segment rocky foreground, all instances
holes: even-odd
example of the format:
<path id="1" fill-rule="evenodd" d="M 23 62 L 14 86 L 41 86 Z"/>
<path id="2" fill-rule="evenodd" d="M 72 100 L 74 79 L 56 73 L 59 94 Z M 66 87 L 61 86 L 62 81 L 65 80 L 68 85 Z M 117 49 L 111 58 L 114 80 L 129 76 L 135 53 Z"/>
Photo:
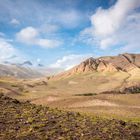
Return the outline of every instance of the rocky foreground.
<path id="1" fill-rule="evenodd" d="M 28 102 L 19 102 L 18 100 L 12 99 L 1 94 L 0 95 L 0 140 L 56 140 L 95 140 L 99 139 L 108 140 L 110 139 L 115 140 L 139 140 L 140 138 L 140 123 L 125 122 L 120 120 L 111 120 L 96 118 L 92 118 L 87 116 L 81 115 L 78 113 L 61 111 L 57 109 L 51 109 L 47 107 L 39 106 L 37 106 Z"/>

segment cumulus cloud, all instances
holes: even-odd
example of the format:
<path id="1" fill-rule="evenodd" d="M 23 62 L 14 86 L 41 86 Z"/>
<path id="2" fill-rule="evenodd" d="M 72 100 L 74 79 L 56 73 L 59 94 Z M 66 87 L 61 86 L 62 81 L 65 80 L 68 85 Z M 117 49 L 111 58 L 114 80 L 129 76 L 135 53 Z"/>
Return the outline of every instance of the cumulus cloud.
<path id="1" fill-rule="evenodd" d="M 92 15 L 91 20 L 92 25 L 94 26 L 94 30 L 95 34 L 102 36 L 104 36 L 112 34 L 118 30 L 124 23 L 127 17 L 130 13 L 133 10 L 139 7 L 140 5 L 140 1 L 138 0 L 118 0 L 116 4 L 110 8 L 106 10 L 101 8 L 98 9 L 94 15 Z"/>
<path id="2" fill-rule="evenodd" d="M 12 56 L 17 54 L 16 48 L 15 50 L 14 48 L 6 39 L 2 38 L 0 38 L 0 62 L 4 61 L 9 58 L 12 57 Z"/>
<path id="3" fill-rule="evenodd" d="M 23 29 L 19 32 L 16 34 L 16 39 L 20 42 L 30 45 L 35 45 L 46 48 L 52 48 L 60 46 L 62 43 L 60 40 L 51 39 L 41 38 L 41 36 L 39 30 L 36 29 L 36 28 L 29 26 L 31 27 L 27 27 Z"/>
<path id="4" fill-rule="evenodd" d="M 116 43 L 114 39 L 113 41 L 113 38 L 109 37 L 111 38 L 106 38 L 101 40 L 100 43 L 100 44 L 101 49 L 105 49 L 109 47 L 108 46 L 114 45 Z"/>
<path id="5" fill-rule="evenodd" d="M 127 51 L 127 48 L 131 48 L 130 46 L 136 47 L 136 42 L 139 42 L 140 38 L 140 15 L 138 10 L 135 10 L 140 7 L 140 1 L 138 0 L 118 0 L 113 6 L 108 9 L 102 9 L 101 7 L 97 9 L 96 13 L 91 16 L 91 24 L 92 26 L 82 31 L 81 34 L 83 36 L 88 36 L 88 41 L 91 37 L 93 41 L 94 40 L 101 49 L 106 49 L 109 47 L 115 46 L 116 45 L 120 45 L 120 44 L 124 46 L 126 51 Z M 138 35 L 137 37 L 135 36 Z"/>
<path id="6" fill-rule="evenodd" d="M 38 32 L 35 28 L 31 27 L 27 27 L 23 29 L 18 33 L 16 34 L 17 40 L 23 42 L 24 44 L 24 42 L 28 44 L 30 44 L 34 43 L 35 39 L 37 38 L 39 33 Z"/>
<path id="7" fill-rule="evenodd" d="M 84 55 L 86 54 L 82 55 L 73 54 L 65 56 L 64 56 L 60 59 L 58 59 L 55 63 L 50 65 L 51 68 L 61 68 L 65 70 L 67 70 L 73 67 L 81 62 L 86 59 L 92 56 L 90 55 L 92 54 L 88 54 Z"/>
<path id="8" fill-rule="evenodd" d="M 68 2 L 65 0 L 59 1 L 55 0 L 54 2 L 48 1 L 42 2 L 35 0 L 23 0 L 17 1 L 19 0 L 13 1 L 9 0 L 5 0 L 0 2 L 0 21 L 4 21 L 6 22 L 14 17 L 18 18 L 16 19 L 14 19 L 13 18 L 12 23 L 17 24 L 17 19 L 22 23 L 28 23 L 32 24 L 32 23 L 37 25 L 41 23 L 59 24 L 59 25 L 64 27 L 65 28 L 73 28 L 78 27 L 78 26 L 82 24 L 80 23 L 85 21 L 86 13 L 80 11 L 73 7 L 73 5 L 77 3 L 77 1 L 71 1 L 71 0 Z"/>
<path id="9" fill-rule="evenodd" d="M 12 44 L 14 43 L 13 40 L 9 39 L 8 39 L 4 36 L 2 37 L 0 37 L 0 63 L 8 62 L 16 64 L 19 63 L 26 61 L 28 59 L 30 59 L 30 56 L 27 55 L 22 52 Z"/>
<path id="10" fill-rule="evenodd" d="M 44 39 L 38 39 L 37 41 L 37 45 L 38 45 L 45 48 L 54 48 L 59 46 L 62 45 L 62 42 L 58 40 L 54 40 Z"/>
<path id="11" fill-rule="evenodd" d="M 9 22 L 14 25 L 19 25 L 20 23 L 20 21 L 14 18 Z"/>

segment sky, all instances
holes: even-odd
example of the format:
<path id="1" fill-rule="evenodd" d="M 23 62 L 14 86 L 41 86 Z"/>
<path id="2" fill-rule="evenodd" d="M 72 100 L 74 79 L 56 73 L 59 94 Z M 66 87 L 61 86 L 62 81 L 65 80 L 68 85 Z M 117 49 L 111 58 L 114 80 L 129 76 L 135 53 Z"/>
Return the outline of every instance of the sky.
<path id="1" fill-rule="evenodd" d="M 0 62 L 9 61 L 15 63 L 19 63 L 23 62 L 27 60 L 31 61 L 35 65 L 40 63 L 46 66 L 52 68 L 60 68 L 66 70 L 86 59 L 90 57 L 96 57 L 108 55 L 116 55 L 122 53 L 140 53 L 140 0 L 0 0 Z"/>

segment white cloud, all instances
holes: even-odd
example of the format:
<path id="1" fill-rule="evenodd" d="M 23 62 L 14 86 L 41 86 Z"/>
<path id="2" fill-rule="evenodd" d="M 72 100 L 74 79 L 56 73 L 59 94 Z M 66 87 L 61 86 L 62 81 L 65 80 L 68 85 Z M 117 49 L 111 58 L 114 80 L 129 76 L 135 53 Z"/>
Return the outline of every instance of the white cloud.
<path id="1" fill-rule="evenodd" d="M 0 32 L 0 37 L 4 37 L 6 35 L 2 32 Z"/>
<path id="2" fill-rule="evenodd" d="M 62 42 L 57 40 L 41 39 L 38 39 L 37 41 L 37 45 L 38 45 L 45 48 L 54 48 L 59 46 L 62 45 Z"/>
<path id="3" fill-rule="evenodd" d="M 102 49 L 106 49 L 114 46 L 122 44 L 125 48 L 125 51 L 127 51 L 127 48 L 134 50 L 135 47 L 137 47 L 137 43 L 135 43 L 140 41 L 140 15 L 138 10 L 135 10 L 140 7 L 140 0 L 118 0 L 113 6 L 108 9 L 102 9 L 101 7 L 97 9 L 96 13 L 91 16 L 91 27 L 86 29 L 82 31 L 80 35 L 84 36 L 88 36 L 88 38 L 86 39 L 85 37 L 85 41 L 87 40 L 87 44 L 90 38 L 92 40 L 95 40 L 91 42 L 96 42 L 97 46 L 99 46 L 101 50 Z M 122 47 L 120 50 L 120 51 L 124 50 Z M 133 49 L 132 47 L 133 45 Z"/>
<path id="4" fill-rule="evenodd" d="M 55 63 L 50 65 L 51 68 L 60 68 L 66 70 L 67 70 L 73 67 L 86 59 L 92 56 L 90 55 L 92 54 L 80 55 L 73 54 L 65 56 L 60 59 L 58 59 Z"/>
<path id="5" fill-rule="evenodd" d="M 64 12 L 60 11 L 57 13 L 56 14 L 56 22 L 61 24 L 63 26 L 69 28 L 74 28 L 78 26 L 82 21 L 83 23 L 83 21 L 85 17 L 85 15 L 76 10 L 68 10 Z"/>
<path id="6" fill-rule="evenodd" d="M 59 29 L 60 27 L 58 25 L 45 23 L 45 24 L 42 25 L 39 29 L 40 32 L 48 34 L 52 34 L 56 33 Z"/>
<path id="7" fill-rule="evenodd" d="M 39 34 L 37 30 L 35 28 L 31 27 L 27 27 L 23 29 L 18 33 L 16 35 L 18 41 L 29 44 L 33 44 L 36 39 L 37 38 Z"/>
<path id="8" fill-rule="evenodd" d="M 115 44 L 115 40 L 112 39 L 114 38 L 106 38 L 102 40 L 101 39 L 100 45 L 101 49 L 104 49 L 109 48 L 107 47 Z"/>
<path id="9" fill-rule="evenodd" d="M 13 43 L 11 39 L 3 38 L 5 37 L 0 37 L 0 63 L 8 62 L 16 64 L 21 63 L 27 60 L 30 60 L 30 56 L 27 55 L 23 53 L 15 47 L 14 47 L 12 43 Z"/>
<path id="10" fill-rule="evenodd" d="M 27 27 L 23 29 L 19 32 L 16 34 L 16 37 L 18 41 L 29 45 L 35 45 L 46 48 L 52 48 L 57 47 L 63 44 L 62 43 L 60 40 L 51 39 L 43 38 L 42 39 L 39 30 L 36 29 L 36 28 L 29 26 L 31 27 Z"/>
<path id="11" fill-rule="evenodd" d="M 125 22 L 127 15 L 133 10 L 139 6 L 140 6 L 140 1 L 138 0 L 118 0 L 116 4 L 110 8 L 106 10 L 105 10 L 101 8 L 99 8 L 95 14 L 91 17 L 91 22 L 94 27 L 95 30 L 95 34 L 102 36 L 104 36 L 112 34 L 115 32 L 122 26 L 123 22 Z"/>
<path id="12" fill-rule="evenodd" d="M 45 23 L 56 24 L 62 26 L 66 28 L 74 28 L 79 26 L 80 24 L 81 26 L 81 22 L 85 22 L 85 18 L 87 18 L 87 13 L 76 9 L 78 8 L 72 5 L 74 5 L 78 2 L 79 3 L 78 1 L 73 1 L 73 2 L 70 0 L 69 2 L 65 0 L 61 1 L 57 1 L 53 2 L 47 1 L 43 2 L 32 0 L 24 1 L 26 0 L 13 1 L 9 0 L 5 0 L 0 2 L 0 21 L 5 21 L 6 23 L 9 19 L 13 19 L 13 17 L 16 17 L 16 21 L 14 18 L 13 23 L 17 23 L 17 19 L 22 23 L 24 23 L 40 25 L 40 23 L 45 24 Z"/>
<path id="13" fill-rule="evenodd" d="M 20 21 L 14 18 L 9 22 L 14 25 L 19 25 L 20 23 Z"/>
<path id="14" fill-rule="evenodd" d="M 4 61 L 10 57 L 12 57 L 12 56 L 17 54 L 17 52 L 14 48 L 6 39 L 2 38 L 0 38 L 0 62 Z"/>

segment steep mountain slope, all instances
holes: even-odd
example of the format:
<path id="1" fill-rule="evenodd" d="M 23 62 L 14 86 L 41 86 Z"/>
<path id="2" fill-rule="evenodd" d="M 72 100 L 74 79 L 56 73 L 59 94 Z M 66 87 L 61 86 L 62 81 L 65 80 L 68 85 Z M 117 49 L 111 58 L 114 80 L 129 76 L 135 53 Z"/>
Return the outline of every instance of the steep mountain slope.
<path id="1" fill-rule="evenodd" d="M 62 75 L 64 74 L 69 75 L 78 73 L 89 72 L 113 72 L 122 71 L 127 72 L 135 68 L 140 68 L 140 54 L 131 54 L 125 53 L 127 54 L 121 54 L 117 56 L 109 56 L 101 57 L 96 59 L 92 58 L 92 57 L 86 60 L 77 66 L 76 66 L 73 68 L 64 73 L 60 74 Z"/>
<path id="2" fill-rule="evenodd" d="M 41 73 L 34 69 L 28 68 L 30 67 L 25 67 L 17 65 L 7 64 L 0 64 L 0 76 L 11 76 L 19 78 L 34 78 L 41 77 L 42 75 Z"/>
<path id="3" fill-rule="evenodd" d="M 95 58 L 90 58 L 86 60 L 80 64 L 71 69 L 67 71 L 50 78 L 50 80 L 58 81 L 60 82 L 63 80 L 72 80 L 78 83 L 82 86 L 78 88 L 82 89 L 83 84 L 89 85 L 88 86 L 88 87 L 93 92 L 120 92 L 126 91 L 139 92 L 140 86 L 140 54 L 132 54 L 124 53 L 126 54 L 121 54 L 117 56 L 107 56 L 94 59 Z M 95 88 L 91 88 L 91 87 L 91 86 Z"/>
<path id="4" fill-rule="evenodd" d="M 99 60 L 106 61 L 113 64 L 119 68 L 123 71 L 127 71 L 127 72 L 132 69 L 135 68 L 139 68 L 140 66 L 140 54 L 132 54 L 124 53 L 126 54 L 121 54 L 117 56 L 111 57 L 102 57 L 98 59 L 101 59 Z"/>
<path id="5" fill-rule="evenodd" d="M 7 97 L 0 94 L 0 109 L 1 107 L 0 116 L 0 139 L 3 140 L 13 140 L 11 139 L 18 140 L 38 140 L 42 140 L 46 139 L 51 140 L 57 139 L 60 140 L 64 139 L 77 140 L 85 140 L 102 139 L 106 140 L 119 139 L 129 140 L 131 139 L 136 140 L 140 139 L 140 123 L 124 122 L 126 121 L 118 120 L 110 120 L 98 118 L 93 118 L 86 116 L 78 114 L 80 113 L 62 111 L 55 109 L 51 109 L 47 107 L 33 105 L 28 102 L 19 102 L 18 100 Z"/>

